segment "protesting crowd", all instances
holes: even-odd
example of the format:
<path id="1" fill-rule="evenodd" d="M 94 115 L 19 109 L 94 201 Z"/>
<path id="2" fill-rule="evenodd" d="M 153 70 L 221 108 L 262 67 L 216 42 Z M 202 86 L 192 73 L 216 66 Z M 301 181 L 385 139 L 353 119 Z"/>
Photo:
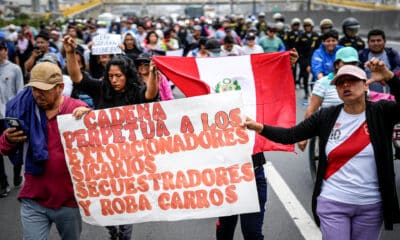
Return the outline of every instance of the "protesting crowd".
<path id="1" fill-rule="evenodd" d="M 12 185 L 19 191 L 18 198 L 21 204 L 21 220 L 24 239 L 47 239 L 52 223 L 56 226 L 61 239 L 70 240 L 80 239 L 82 224 L 80 206 L 76 199 L 62 141 L 63 134 L 58 129 L 57 116 L 71 114 L 79 120 L 92 111 L 132 105 L 174 100 L 174 88 L 179 87 L 175 80 L 155 64 L 156 57 L 211 58 L 243 56 L 281 53 L 290 69 L 283 74 L 291 78 L 290 88 L 281 91 L 292 91 L 301 96 L 306 112 L 303 121 L 289 127 L 275 126 L 247 116 L 240 125 L 273 142 L 285 144 L 296 144 L 300 150 L 305 151 L 308 139 L 319 137 L 319 161 L 312 201 L 312 208 L 316 224 L 320 227 L 323 239 L 378 240 L 382 229 L 392 230 L 394 224 L 400 223 L 400 209 L 396 190 L 394 158 L 400 159 L 399 149 L 392 146 L 393 127 L 400 122 L 400 57 L 397 51 L 386 46 L 385 31 L 371 28 L 365 40 L 359 36 L 360 22 L 352 16 L 335 25 L 331 19 L 323 19 L 317 24 L 312 18 L 286 20 L 280 12 L 272 15 L 273 22 L 267 22 L 265 12 L 253 17 L 228 16 L 215 19 L 179 17 L 175 20 L 169 18 L 133 17 L 107 23 L 91 18 L 84 21 L 70 21 L 62 26 L 53 24 L 35 29 L 26 24 L 20 26 L 8 25 L 8 33 L 0 33 L 0 167 L 0 197 L 7 197 L 11 189 L 3 162 L 10 160 L 13 166 Z M 232 239 L 239 219 L 243 236 L 246 240 L 264 239 L 263 228 L 267 191 L 267 185 L 263 165 L 267 162 L 262 151 L 251 155 L 259 206 L 258 212 L 219 217 L 216 224 L 216 240 Z M 106 226 L 110 239 L 131 239 L 135 234 L 132 230 L 132 224 Z"/>

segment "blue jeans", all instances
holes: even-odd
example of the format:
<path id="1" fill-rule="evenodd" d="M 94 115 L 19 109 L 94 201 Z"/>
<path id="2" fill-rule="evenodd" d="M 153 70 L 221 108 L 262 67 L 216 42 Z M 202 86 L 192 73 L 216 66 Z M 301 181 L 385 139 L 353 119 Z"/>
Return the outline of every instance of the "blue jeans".
<path id="1" fill-rule="evenodd" d="M 48 238 L 52 223 L 55 223 L 57 229 L 62 240 L 79 240 L 82 229 L 81 217 L 79 212 L 79 208 L 63 207 L 59 209 L 52 209 L 41 206 L 33 200 L 25 198 L 21 200 L 21 218 L 23 229 L 23 240 L 47 240 Z"/>
<path id="2" fill-rule="evenodd" d="M 267 184 L 266 179 L 264 173 L 264 169 L 262 165 L 255 170 L 256 185 L 257 189 L 260 208 L 260 212 L 237 215 L 228 216 L 224 217 L 219 217 L 217 224 L 216 233 L 217 240 L 232 240 L 234 235 L 235 229 L 239 216 L 240 216 L 241 227 L 244 240 L 260 240 L 264 239 L 262 232 L 262 227 L 264 218 L 266 199 L 267 201 Z"/>

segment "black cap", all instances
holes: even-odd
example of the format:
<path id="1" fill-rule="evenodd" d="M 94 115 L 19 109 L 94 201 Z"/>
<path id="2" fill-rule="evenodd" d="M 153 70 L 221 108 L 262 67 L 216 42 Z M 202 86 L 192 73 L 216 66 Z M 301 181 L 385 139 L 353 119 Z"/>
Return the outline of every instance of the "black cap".
<path id="1" fill-rule="evenodd" d="M 137 58 L 137 60 L 142 61 L 146 61 L 150 62 L 151 61 L 151 57 L 152 57 L 150 54 L 146 53 L 141 53 Z"/>
<path id="2" fill-rule="evenodd" d="M 152 57 L 153 56 L 148 53 L 141 53 L 134 61 L 136 65 L 141 65 L 139 64 L 143 62 L 147 63 L 150 63 Z"/>
<path id="3" fill-rule="evenodd" d="M 205 45 L 206 50 L 213 52 L 220 52 L 221 50 L 221 46 L 220 42 L 216 39 L 211 39 L 207 40 L 207 41 Z"/>
<path id="4" fill-rule="evenodd" d="M 0 49 L 7 49 L 7 45 L 5 41 L 4 40 L 0 40 Z"/>

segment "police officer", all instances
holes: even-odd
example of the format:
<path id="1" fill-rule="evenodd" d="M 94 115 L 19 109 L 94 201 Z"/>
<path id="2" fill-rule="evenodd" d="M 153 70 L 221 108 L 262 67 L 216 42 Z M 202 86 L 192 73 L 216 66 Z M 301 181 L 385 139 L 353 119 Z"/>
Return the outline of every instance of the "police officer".
<path id="1" fill-rule="evenodd" d="M 265 19 L 265 14 L 264 12 L 260 12 L 258 15 L 258 21 L 255 26 L 259 35 L 259 37 L 263 36 L 265 32 L 267 29 L 267 23 Z"/>
<path id="2" fill-rule="evenodd" d="M 358 32 L 360 28 L 360 24 L 358 20 L 356 18 L 352 17 L 347 17 L 349 18 L 344 19 L 342 23 L 342 30 L 344 35 L 345 36 L 340 39 L 339 40 L 339 45 L 346 46 L 346 47 L 350 46 L 354 48 L 358 51 L 359 51 L 365 48 L 365 42 L 358 36 Z"/>
<path id="3" fill-rule="evenodd" d="M 295 48 L 298 40 L 298 38 L 301 32 L 300 28 L 301 20 L 298 18 L 293 18 L 291 22 L 291 30 L 287 33 L 286 38 L 283 39 L 286 47 L 288 49 L 290 49 Z"/>
<path id="4" fill-rule="evenodd" d="M 300 73 L 299 74 L 298 83 L 303 78 L 303 86 L 305 90 L 305 99 L 309 98 L 308 97 L 307 84 L 308 82 L 309 74 L 311 71 L 310 64 L 311 66 L 311 58 L 313 51 L 319 47 L 320 43 L 319 36 L 317 32 L 313 31 L 314 23 L 311 18 L 305 18 L 303 21 L 303 32 L 300 33 L 298 39 L 296 46 L 299 56 Z"/>
<path id="5" fill-rule="evenodd" d="M 300 28 L 301 20 L 298 18 L 293 18 L 291 21 L 291 29 L 285 36 L 283 40 L 286 47 L 286 49 L 290 49 L 295 48 L 298 40 L 298 38 L 301 32 Z M 299 80 L 297 77 L 296 72 L 297 74 L 298 63 L 296 62 L 292 67 L 293 77 L 294 78 L 296 87 L 301 85 L 300 84 Z"/>

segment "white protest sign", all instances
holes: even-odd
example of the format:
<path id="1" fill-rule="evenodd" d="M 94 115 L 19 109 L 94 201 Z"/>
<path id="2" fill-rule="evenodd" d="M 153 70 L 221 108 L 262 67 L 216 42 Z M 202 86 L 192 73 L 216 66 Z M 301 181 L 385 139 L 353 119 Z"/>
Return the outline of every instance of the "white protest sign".
<path id="1" fill-rule="evenodd" d="M 170 50 L 166 51 L 166 56 L 183 56 L 183 50 L 182 48 L 180 49 L 174 50 Z"/>
<path id="2" fill-rule="evenodd" d="M 121 42 L 121 36 L 117 34 L 98 34 L 100 35 L 96 35 L 93 39 L 92 53 L 93 55 L 112 54 L 118 54 L 122 53 L 122 50 L 118 46 Z"/>
<path id="3" fill-rule="evenodd" d="M 81 215 L 84 221 L 91 224 L 106 226 L 153 221 L 171 221 L 214 217 L 260 211 L 251 158 L 252 149 L 247 132 L 240 124 L 243 104 L 240 90 L 231 92 L 159 102 L 125 106 L 88 112 L 81 120 L 75 120 L 72 115 L 58 115 L 58 124 L 67 161 Z"/>

